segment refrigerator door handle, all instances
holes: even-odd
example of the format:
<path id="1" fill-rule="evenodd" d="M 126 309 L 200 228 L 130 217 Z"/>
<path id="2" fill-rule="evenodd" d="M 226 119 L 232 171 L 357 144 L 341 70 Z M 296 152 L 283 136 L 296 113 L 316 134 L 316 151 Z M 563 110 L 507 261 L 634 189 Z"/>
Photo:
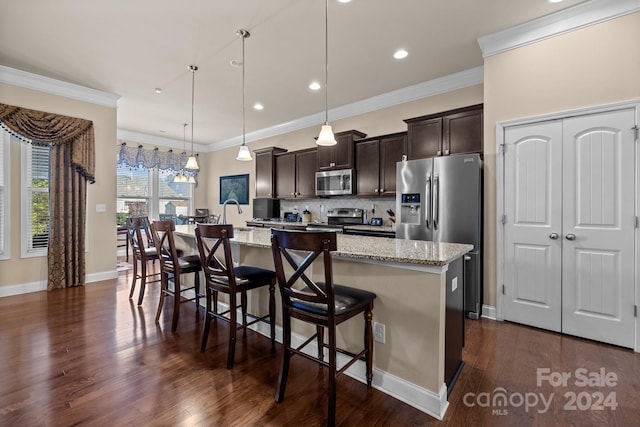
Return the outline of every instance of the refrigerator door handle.
<path id="1" fill-rule="evenodd" d="M 433 195 L 434 200 L 433 205 L 433 216 L 432 214 L 433 222 L 433 226 L 434 230 L 438 230 L 439 214 L 439 176 L 434 174 Z"/>
<path id="2" fill-rule="evenodd" d="M 428 229 L 430 228 L 431 210 L 431 177 L 427 176 L 426 180 L 425 195 L 426 204 L 427 204 L 425 212 L 425 218 L 426 228 Z"/>

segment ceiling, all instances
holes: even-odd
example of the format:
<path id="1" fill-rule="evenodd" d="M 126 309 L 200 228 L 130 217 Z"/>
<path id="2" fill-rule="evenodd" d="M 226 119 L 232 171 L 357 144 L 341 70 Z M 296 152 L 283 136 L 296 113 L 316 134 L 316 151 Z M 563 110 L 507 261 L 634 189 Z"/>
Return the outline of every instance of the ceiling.
<path id="1" fill-rule="evenodd" d="M 121 0 L 99 1 L 75 0 L 0 0 L 0 64 L 9 67 L 119 95 L 117 119 L 119 130 L 183 141 L 183 123 L 191 123 L 191 63 L 200 67 L 195 74 L 194 141 L 201 145 L 220 144 L 242 134 L 242 69 L 230 65 L 230 61 L 241 59 L 241 39 L 235 32 L 243 27 L 252 34 L 245 42 L 246 105 L 246 132 L 269 128 L 324 111 L 324 90 L 312 91 L 307 87 L 312 80 L 324 83 L 324 0 Z M 328 104 L 330 109 L 483 65 L 483 60 L 477 38 L 576 4 L 582 0 L 568 0 L 554 4 L 544 0 L 353 0 L 348 3 L 329 0 L 329 67 Z M 391 54 L 399 48 L 405 48 L 410 54 L 403 60 L 394 59 Z M 252 108 L 255 102 L 263 103 L 265 110 L 257 111 Z"/>

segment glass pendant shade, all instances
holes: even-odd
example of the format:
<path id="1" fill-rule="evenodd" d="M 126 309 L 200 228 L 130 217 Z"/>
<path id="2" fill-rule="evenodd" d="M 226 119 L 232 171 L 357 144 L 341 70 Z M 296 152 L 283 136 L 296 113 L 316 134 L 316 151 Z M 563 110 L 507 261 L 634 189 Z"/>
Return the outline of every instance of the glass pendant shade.
<path id="1" fill-rule="evenodd" d="M 329 146 L 336 145 L 338 141 L 336 141 L 333 133 L 332 128 L 328 123 L 322 126 L 319 136 L 316 141 L 317 145 L 325 146 Z"/>
<path id="2" fill-rule="evenodd" d="M 236 160 L 243 161 L 251 161 L 252 159 L 250 152 L 250 151 L 246 145 L 241 145 L 238 152 L 236 159 Z"/>
<path id="3" fill-rule="evenodd" d="M 187 162 L 185 168 L 189 170 L 199 170 L 199 166 L 196 157 L 192 155 L 192 156 L 189 157 Z"/>
<path id="4" fill-rule="evenodd" d="M 175 183 L 182 183 L 187 182 L 187 178 L 185 174 L 183 172 L 179 172 L 181 173 L 176 174 L 173 181 Z"/>
<path id="5" fill-rule="evenodd" d="M 187 181 L 187 183 L 191 184 L 195 184 L 196 183 L 195 179 L 193 175 L 190 175 Z"/>

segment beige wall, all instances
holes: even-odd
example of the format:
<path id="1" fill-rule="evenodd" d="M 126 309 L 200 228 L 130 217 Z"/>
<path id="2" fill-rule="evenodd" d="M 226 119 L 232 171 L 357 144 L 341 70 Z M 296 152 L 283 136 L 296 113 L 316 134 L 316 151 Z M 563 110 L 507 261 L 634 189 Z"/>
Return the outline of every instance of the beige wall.
<path id="1" fill-rule="evenodd" d="M 483 91 L 482 84 L 387 108 L 378 111 L 331 122 L 335 133 L 355 129 L 372 137 L 407 130 L 403 119 L 411 118 L 465 106 L 482 103 Z M 251 162 L 240 162 L 235 160 L 238 148 L 232 148 L 221 150 L 201 155 L 204 166 L 201 173 L 202 188 L 196 189 L 196 204 L 200 207 L 208 207 L 212 213 L 221 213 L 222 209 L 219 203 L 219 175 L 250 174 L 250 201 L 255 196 L 255 159 Z M 253 142 L 248 146 L 251 150 L 274 146 L 284 148 L 290 151 L 314 147 L 314 139 L 318 134 L 321 122 L 317 126 Z M 240 216 L 234 208 L 227 208 L 227 221 L 237 226 L 245 225 L 244 221 L 252 218 L 252 208 L 248 205 Z M 204 200 L 207 206 L 202 206 Z"/>
<path id="2" fill-rule="evenodd" d="M 88 186 L 87 226 L 88 238 L 88 251 L 86 255 L 86 268 L 88 280 L 115 272 L 116 256 L 115 211 L 116 207 L 115 172 L 116 156 L 113 148 L 116 140 L 116 109 L 97 105 L 50 94 L 0 83 L 0 102 L 27 108 L 91 120 L 94 124 L 96 147 L 96 183 Z M 20 235 L 19 231 L 21 222 L 20 203 L 20 146 L 16 143 L 11 143 L 11 157 L 10 190 L 11 240 L 10 244 L 11 260 L 0 261 L 0 286 L 23 285 L 47 280 L 47 257 L 20 259 Z M 96 203 L 106 204 L 106 213 L 96 213 Z"/>
<path id="3" fill-rule="evenodd" d="M 484 304 L 496 306 L 496 162 L 496 123 L 507 120 L 522 118 L 623 101 L 640 99 L 640 13 L 635 13 L 490 57 L 485 60 L 484 74 L 485 208 L 485 299 Z"/>

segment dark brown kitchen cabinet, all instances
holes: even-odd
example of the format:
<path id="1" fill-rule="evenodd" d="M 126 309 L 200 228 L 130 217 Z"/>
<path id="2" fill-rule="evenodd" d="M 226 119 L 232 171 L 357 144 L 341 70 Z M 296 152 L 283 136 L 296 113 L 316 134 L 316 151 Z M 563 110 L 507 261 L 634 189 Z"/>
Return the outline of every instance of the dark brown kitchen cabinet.
<path id="1" fill-rule="evenodd" d="M 415 159 L 466 153 L 483 153 L 483 105 L 480 104 L 435 114 L 404 120 L 408 126 L 408 159 Z"/>
<path id="2" fill-rule="evenodd" d="M 396 188 L 396 163 L 402 160 L 402 156 L 407 154 L 407 133 L 403 132 L 360 141 L 355 144 L 356 184 L 357 194 L 361 196 L 395 196 Z"/>
<path id="3" fill-rule="evenodd" d="M 275 188 L 275 198 L 306 198 L 315 197 L 315 172 L 317 168 L 317 150 L 315 149 L 303 150 L 281 154 L 275 157 L 275 167 L 276 171 Z"/>
<path id="4" fill-rule="evenodd" d="M 354 140 L 366 137 L 367 135 L 354 129 L 348 131 L 340 132 L 334 134 L 337 144 L 333 146 L 317 146 L 317 164 L 318 170 L 349 169 L 354 168 Z"/>
<path id="5" fill-rule="evenodd" d="M 275 189 L 275 155 L 286 152 L 286 149 L 275 147 L 269 147 L 262 149 L 254 150 L 256 162 L 255 185 L 255 198 L 273 198 Z"/>

